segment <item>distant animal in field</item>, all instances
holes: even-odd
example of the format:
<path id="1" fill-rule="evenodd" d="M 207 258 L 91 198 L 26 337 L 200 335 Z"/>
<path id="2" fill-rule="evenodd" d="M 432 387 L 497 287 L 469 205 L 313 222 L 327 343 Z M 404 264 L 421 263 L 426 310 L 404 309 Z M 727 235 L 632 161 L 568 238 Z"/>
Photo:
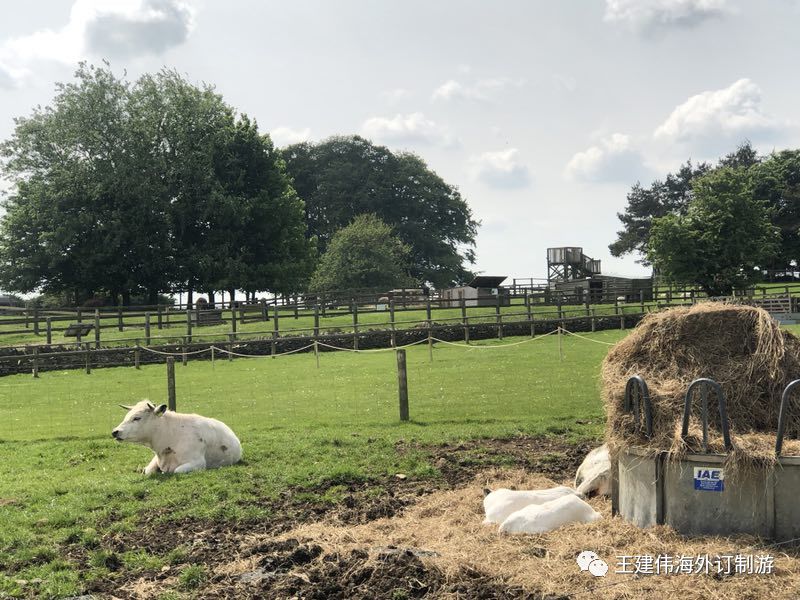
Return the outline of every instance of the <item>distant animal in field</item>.
<path id="1" fill-rule="evenodd" d="M 168 411 L 166 405 L 156 406 L 144 399 L 132 407 L 119 405 L 128 412 L 122 422 L 111 432 L 116 441 L 137 443 L 148 447 L 155 453 L 152 460 L 144 470 L 146 476 L 157 472 L 168 473 L 182 473 L 231 465 L 238 462 L 243 454 L 239 439 L 227 425 L 215 419 L 193 414 L 186 414 Z"/>
<path id="2" fill-rule="evenodd" d="M 560 486 L 541 490 L 523 491 L 513 490 L 502 488 L 490 492 L 484 497 L 485 523 L 501 523 L 513 513 L 529 505 L 540 505 L 566 495 L 574 495 L 575 491 L 568 487 Z"/>
<path id="3" fill-rule="evenodd" d="M 575 486 L 578 494 L 585 497 L 590 497 L 594 495 L 602 495 L 609 496 L 611 487 L 611 464 L 608 446 L 604 444 L 590 452 L 578 469 L 575 478 Z"/>
<path id="4" fill-rule="evenodd" d="M 576 495 L 568 494 L 542 504 L 530 504 L 511 514 L 500 524 L 499 531 L 509 533 L 545 533 L 571 523 L 591 523 L 601 518 L 600 513 L 596 512 L 590 505 Z"/>

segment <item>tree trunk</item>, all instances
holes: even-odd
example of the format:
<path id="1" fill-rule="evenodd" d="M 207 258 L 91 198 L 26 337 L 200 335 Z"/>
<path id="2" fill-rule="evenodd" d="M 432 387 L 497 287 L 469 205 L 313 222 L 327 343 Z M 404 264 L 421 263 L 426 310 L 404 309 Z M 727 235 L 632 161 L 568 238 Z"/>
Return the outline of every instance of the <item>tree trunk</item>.
<path id="1" fill-rule="evenodd" d="M 211 291 L 208 291 L 208 302 L 209 308 L 215 308 L 215 293 L 213 290 L 209 290 Z"/>
<path id="2" fill-rule="evenodd" d="M 230 301 L 230 306 L 231 310 L 234 306 L 235 298 L 235 289 L 229 289 Z"/>
<path id="3" fill-rule="evenodd" d="M 193 306 L 193 291 L 194 291 L 191 285 L 188 287 L 187 294 L 187 310 L 191 310 Z"/>
<path id="4" fill-rule="evenodd" d="M 130 291 L 126 289 L 122 291 L 122 300 L 123 306 L 130 306 L 131 302 L 131 296 Z"/>

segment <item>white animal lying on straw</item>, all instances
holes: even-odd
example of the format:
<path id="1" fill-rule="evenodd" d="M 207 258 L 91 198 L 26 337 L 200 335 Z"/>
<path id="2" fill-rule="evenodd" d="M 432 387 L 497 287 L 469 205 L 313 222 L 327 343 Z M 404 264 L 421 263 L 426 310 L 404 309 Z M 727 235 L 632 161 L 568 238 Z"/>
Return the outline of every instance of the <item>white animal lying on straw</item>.
<path id="1" fill-rule="evenodd" d="M 589 497 L 593 495 L 609 495 L 611 486 L 611 463 L 609 453 L 608 446 L 605 444 L 590 451 L 576 472 L 575 485 L 578 494 L 582 496 Z"/>
<path id="2" fill-rule="evenodd" d="M 560 486 L 549 489 L 528 491 L 520 491 L 501 488 L 487 494 L 484 499 L 485 518 L 484 523 L 495 523 L 499 524 L 506 520 L 511 514 L 529 505 L 540 505 L 566 495 L 574 495 L 575 491 L 568 487 Z"/>
<path id="3" fill-rule="evenodd" d="M 129 411 L 122 422 L 111 433 L 118 442 L 127 441 L 147 446 L 156 454 L 143 472 L 148 475 L 155 472 L 182 473 L 234 464 L 241 459 L 242 451 L 240 441 L 229 427 L 218 420 L 194 414 L 186 414 L 167 411 L 167 406 L 163 404 L 157 407 L 145 400 L 131 407 L 119 405 Z"/>
<path id="4" fill-rule="evenodd" d="M 508 516 L 501 524 L 499 530 L 508 533 L 545 533 L 571 523 L 590 523 L 601 518 L 601 514 L 593 510 L 591 506 L 574 494 L 559 497 L 543 504 L 530 504 Z"/>

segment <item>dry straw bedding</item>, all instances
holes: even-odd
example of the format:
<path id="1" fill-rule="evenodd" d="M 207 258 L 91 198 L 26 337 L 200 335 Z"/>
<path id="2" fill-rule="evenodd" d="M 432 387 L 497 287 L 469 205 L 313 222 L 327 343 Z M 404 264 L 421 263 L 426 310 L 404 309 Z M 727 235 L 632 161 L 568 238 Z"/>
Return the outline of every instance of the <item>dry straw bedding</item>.
<path id="1" fill-rule="evenodd" d="M 610 350 L 602 365 L 602 389 L 607 415 L 606 438 L 614 449 L 630 445 L 643 446 L 654 450 L 697 451 L 701 449 L 699 430 L 699 401 L 694 402 L 690 433 L 685 444 L 679 440 L 685 393 L 692 381 L 702 377 L 711 378 L 720 384 L 725 394 L 731 434 L 735 449 L 731 456 L 734 460 L 771 462 L 773 458 L 781 394 L 787 384 L 800 376 L 800 339 L 785 330 L 764 310 L 755 307 L 708 302 L 647 315 L 629 335 Z M 642 375 L 648 386 L 653 408 L 653 436 L 649 441 L 634 431 L 632 416 L 622 410 L 626 383 L 632 375 Z M 710 450 L 721 452 L 723 448 L 716 403 L 709 400 Z M 800 430 L 800 402 L 790 405 L 786 430 L 789 435 Z M 800 454 L 800 443 L 788 440 L 784 447 L 784 454 Z"/>
<path id="2" fill-rule="evenodd" d="M 591 499 L 592 506 L 603 514 L 603 519 L 595 523 L 571 525 L 543 535 L 511 535 L 499 533 L 496 526 L 482 524 L 483 488 L 514 487 L 521 489 L 536 489 L 557 485 L 552 480 L 519 470 L 486 472 L 466 486 L 425 496 L 401 515 L 354 526 L 325 522 L 310 523 L 288 532 L 284 538 L 310 541 L 324 548 L 325 555 L 346 555 L 355 550 L 368 550 L 372 560 L 377 560 L 377 549 L 393 546 L 431 551 L 439 555 L 421 558 L 454 579 L 468 567 L 496 578 L 498 585 L 513 585 L 547 595 L 600 599 L 666 598 L 679 594 L 682 598 L 757 599 L 769 597 L 774 600 L 796 598 L 800 589 L 800 561 L 795 554 L 785 554 L 778 548 L 769 548 L 748 536 L 687 538 L 664 526 L 642 529 L 610 514 L 610 502 L 604 498 Z M 709 575 L 658 575 L 638 576 L 617 573 L 619 556 L 644 555 L 697 556 L 726 554 L 769 554 L 775 557 L 775 573 L 770 575 L 736 575 L 720 578 Z M 610 565 L 609 573 L 602 579 L 578 569 L 575 557 L 584 550 L 593 550 Z M 239 561 L 219 568 L 219 572 L 232 575 L 253 569 L 256 562 Z M 255 537 L 247 543 L 256 546 L 263 540 Z"/>

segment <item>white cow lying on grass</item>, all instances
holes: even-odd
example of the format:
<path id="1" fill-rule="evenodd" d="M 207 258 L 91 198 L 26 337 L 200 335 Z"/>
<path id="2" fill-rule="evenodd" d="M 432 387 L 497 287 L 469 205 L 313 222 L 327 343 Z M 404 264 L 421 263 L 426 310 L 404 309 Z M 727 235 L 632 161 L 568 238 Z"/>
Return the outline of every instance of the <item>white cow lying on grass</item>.
<path id="1" fill-rule="evenodd" d="M 129 411 L 122 422 L 112 432 L 112 436 L 120 442 L 127 441 L 147 446 L 156 453 L 144 472 L 147 476 L 155 472 L 172 473 L 183 473 L 234 464 L 241 459 L 242 451 L 240 441 L 229 427 L 218 420 L 194 414 L 185 414 L 167 411 L 167 406 L 163 404 L 157 407 L 145 400 L 131 407 L 119 405 Z"/>
<path id="2" fill-rule="evenodd" d="M 593 510 L 591 506 L 574 494 L 568 494 L 542 504 L 530 504 L 508 516 L 501 524 L 499 530 L 508 533 L 527 533 L 532 534 L 548 532 L 570 523 L 588 523 L 593 522 L 601 518 L 601 514 Z"/>
<path id="3" fill-rule="evenodd" d="M 484 498 L 485 519 L 483 523 L 502 523 L 513 513 L 529 505 L 540 505 L 566 495 L 574 495 L 575 491 L 568 487 L 560 486 L 548 489 L 527 491 L 519 491 L 502 488 L 489 492 Z"/>
<path id="4" fill-rule="evenodd" d="M 577 471 L 575 481 L 575 486 L 578 494 L 585 497 L 590 497 L 593 495 L 609 495 L 611 486 L 611 464 L 608 447 L 606 444 L 592 450 L 587 456 Z"/>

